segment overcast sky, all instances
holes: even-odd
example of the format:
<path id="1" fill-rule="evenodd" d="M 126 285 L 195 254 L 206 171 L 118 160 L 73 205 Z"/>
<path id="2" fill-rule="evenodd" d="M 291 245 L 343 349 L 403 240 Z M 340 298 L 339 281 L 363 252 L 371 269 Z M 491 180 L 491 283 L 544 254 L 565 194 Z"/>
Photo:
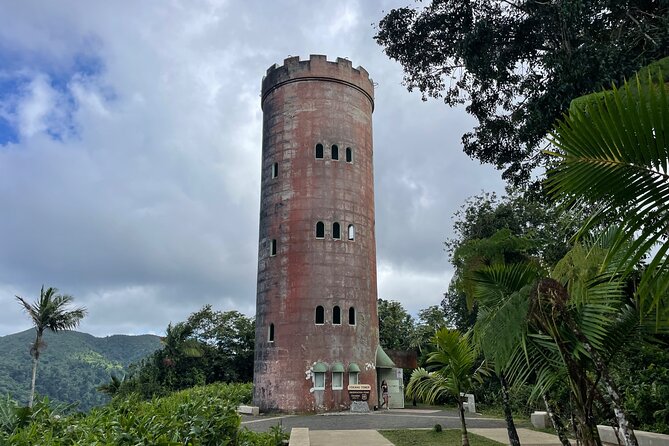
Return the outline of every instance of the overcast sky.
<path id="1" fill-rule="evenodd" d="M 343 56 L 366 68 L 377 85 L 374 124 L 377 259 L 379 298 L 398 300 L 412 313 L 440 302 L 453 273 L 442 245 L 452 233 L 452 215 L 469 195 L 503 189 L 499 172 L 463 155 L 459 137 L 475 124 L 462 109 L 450 109 L 439 101 L 422 102 L 419 93 L 410 93 L 401 85 L 402 69 L 373 41 L 374 26 L 390 8 L 407 5 L 411 0 L 225 1 L 164 0 L 142 1 L 0 1 L 0 336 L 30 328 L 30 322 L 17 305 L 14 294 L 35 300 L 43 283 L 75 297 L 75 302 L 89 309 L 79 329 L 96 335 L 162 333 L 169 322 L 179 322 L 208 302 L 218 310 L 236 309 L 252 316 L 255 311 L 260 180 L 261 131 L 260 82 L 267 68 L 289 56 L 327 55 L 330 61 Z"/>

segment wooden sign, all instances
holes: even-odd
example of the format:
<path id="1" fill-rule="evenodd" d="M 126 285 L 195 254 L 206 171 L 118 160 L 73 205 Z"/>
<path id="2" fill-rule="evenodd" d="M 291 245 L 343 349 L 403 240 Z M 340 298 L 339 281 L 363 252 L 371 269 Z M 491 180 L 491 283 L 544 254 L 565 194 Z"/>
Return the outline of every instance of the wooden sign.
<path id="1" fill-rule="evenodd" d="M 348 386 L 349 397 L 351 401 L 369 401 L 369 396 L 371 392 L 371 385 L 365 384 L 353 384 Z"/>

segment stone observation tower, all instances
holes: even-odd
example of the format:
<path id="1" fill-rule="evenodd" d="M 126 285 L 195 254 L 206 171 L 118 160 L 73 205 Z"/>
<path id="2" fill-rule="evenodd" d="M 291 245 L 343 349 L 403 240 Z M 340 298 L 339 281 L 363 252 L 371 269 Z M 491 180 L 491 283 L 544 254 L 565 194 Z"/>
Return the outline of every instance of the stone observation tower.
<path id="1" fill-rule="evenodd" d="M 263 114 L 262 169 L 257 294 L 256 339 L 254 373 L 254 404 L 265 410 L 298 411 L 322 411 L 346 409 L 352 404 L 347 390 L 349 384 L 367 384 L 372 386 L 368 406 L 377 404 L 376 354 L 379 343 L 377 308 L 376 261 L 373 173 L 372 112 L 374 107 L 373 84 L 364 68 L 353 68 L 349 60 L 339 58 L 334 62 L 327 61 L 325 56 L 311 55 L 309 61 L 293 57 L 284 60 L 284 66 L 270 66 L 262 82 L 261 105 Z"/>

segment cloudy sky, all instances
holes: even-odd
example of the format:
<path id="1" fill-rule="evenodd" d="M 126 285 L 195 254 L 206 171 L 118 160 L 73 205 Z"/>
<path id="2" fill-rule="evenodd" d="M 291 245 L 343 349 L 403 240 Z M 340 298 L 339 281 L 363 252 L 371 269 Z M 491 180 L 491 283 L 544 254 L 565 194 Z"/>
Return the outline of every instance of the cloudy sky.
<path id="1" fill-rule="evenodd" d="M 261 140 L 260 81 L 267 67 L 293 55 L 326 54 L 331 61 L 340 56 L 366 68 L 377 84 L 374 123 L 376 210 L 379 298 L 399 300 L 412 313 L 440 302 L 452 273 L 442 242 L 452 234 L 452 215 L 469 195 L 503 188 L 498 171 L 467 158 L 461 151 L 460 136 L 475 123 L 460 109 L 450 109 L 438 101 L 422 102 L 419 93 L 410 93 L 401 85 L 402 67 L 387 58 L 373 40 L 374 26 L 390 8 L 407 5 L 411 0 L 236 1 L 232 0 L 63 1 L 0 1 L 0 336 L 30 328 L 13 295 L 35 299 L 42 284 L 59 288 L 90 310 L 80 329 L 99 336 L 117 333 L 163 333 L 167 323 L 181 321 L 208 302 L 219 310 L 236 309 L 250 315 L 255 311 Z"/>

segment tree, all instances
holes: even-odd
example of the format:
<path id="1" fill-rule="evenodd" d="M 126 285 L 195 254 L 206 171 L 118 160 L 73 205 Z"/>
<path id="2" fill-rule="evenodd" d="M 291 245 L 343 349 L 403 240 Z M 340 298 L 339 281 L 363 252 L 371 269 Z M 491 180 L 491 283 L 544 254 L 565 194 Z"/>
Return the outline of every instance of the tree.
<path id="1" fill-rule="evenodd" d="M 77 327 L 80 321 L 86 315 L 86 309 L 82 307 L 71 309 L 67 309 L 73 299 L 71 296 L 57 294 L 58 289 L 50 287 L 45 290 L 42 285 L 39 301 L 31 304 L 21 297 L 15 296 L 25 311 L 32 320 L 36 333 L 36 337 L 30 349 L 33 364 L 32 369 L 31 388 L 28 407 L 32 407 L 34 398 L 35 390 L 37 368 L 41 352 L 45 346 L 43 342 L 43 335 L 46 330 L 57 332 L 65 330 L 70 330 Z"/>
<path id="2" fill-rule="evenodd" d="M 444 310 L 440 306 L 434 305 L 418 311 L 418 320 L 414 327 L 411 340 L 410 345 L 418 350 L 421 354 L 425 348 L 429 348 L 429 344 L 433 336 L 436 331 L 447 326 L 446 316 Z"/>
<path id="3" fill-rule="evenodd" d="M 207 377 L 208 382 L 222 381 L 227 382 L 248 382 L 253 380 L 253 356 L 255 345 L 255 320 L 237 311 L 228 311 L 224 312 L 212 310 L 211 305 L 207 305 L 199 311 L 189 316 L 187 323 L 193 330 L 193 337 L 206 346 L 206 354 L 211 365 Z"/>
<path id="4" fill-rule="evenodd" d="M 376 39 L 390 58 L 398 61 L 405 70 L 404 81 L 409 90 L 418 89 L 424 97 L 442 98 L 449 107 L 467 102 L 466 110 L 478 120 L 478 125 L 462 137 L 464 151 L 470 156 L 504 169 L 503 177 L 516 185 L 529 180 L 532 169 L 543 162 L 538 149 L 557 118 L 566 111 L 572 99 L 624 78 L 648 63 L 667 55 L 669 44 L 669 4 L 665 1 L 630 0 L 624 2 L 605 0 L 526 1 L 514 0 L 434 0 L 424 7 L 392 9 L 379 23 Z"/>
<path id="5" fill-rule="evenodd" d="M 379 330 L 380 344 L 385 348 L 395 350 L 406 350 L 411 348 L 411 340 L 413 336 L 414 328 L 414 323 L 413 319 L 402 306 L 400 302 L 390 300 L 378 299 L 378 306 Z"/>
<path id="6" fill-rule="evenodd" d="M 619 393 L 611 376 L 609 364 L 638 327 L 638 313 L 626 297 L 626 283 L 614 272 L 616 268 L 605 262 L 606 248 L 602 245 L 584 246 L 577 244 L 553 269 L 551 278 L 542 276 L 535 266 L 520 264 L 511 265 L 497 264 L 479 269 L 474 274 L 474 292 L 482 303 L 478 324 L 482 324 L 483 336 L 483 348 L 487 355 L 511 363 L 508 367 L 514 379 L 524 381 L 533 375 L 536 383 L 533 396 L 545 395 L 558 382 L 563 379 L 568 382 L 576 416 L 577 437 L 587 445 L 600 445 L 592 405 L 605 395 L 609 400 L 627 445 L 635 445 L 636 441 L 628 425 Z M 485 335 L 493 332 L 499 333 L 496 340 L 486 339 Z"/>
<path id="7" fill-rule="evenodd" d="M 206 305 L 200 310 L 191 314 L 186 321 L 168 325 L 163 342 L 163 347 L 141 363 L 135 366 L 127 379 L 122 382 L 118 394 L 136 392 L 147 398 L 198 385 L 219 382 L 250 382 L 253 376 L 253 354 L 255 335 L 255 320 L 235 311 L 214 311 L 210 305 Z"/>
<path id="8" fill-rule="evenodd" d="M 539 259 L 545 265 L 553 265 L 567 253 L 571 246 L 570 238 L 578 229 L 582 219 L 577 214 L 561 210 L 548 201 L 530 193 L 515 192 L 509 189 L 509 195 L 499 198 L 495 193 L 485 193 L 469 198 L 455 215 L 454 231 L 455 237 L 445 242 L 446 250 L 451 256 L 451 262 L 455 269 L 454 277 L 442 303 L 450 324 L 464 331 L 472 327 L 476 318 L 476 305 L 471 299 L 467 306 L 467 287 L 465 277 L 467 270 L 472 270 L 479 266 L 497 261 L 514 262 L 531 258 Z"/>
<path id="9" fill-rule="evenodd" d="M 434 350 L 428 357 L 429 366 L 433 371 L 429 372 L 423 368 L 418 368 L 412 374 L 406 390 L 406 395 L 414 395 L 430 404 L 445 396 L 450 396 L 455 398 L 457 402 L 461 424 L 463 446 L 469 446 L 469 442 L 461 394 L 471 389 L 474 381 L 479 380 L 487 373 L 483 363 L 477 361 L 478 355 L 469 335 L 462 335 L 459 331 L 446 328 L 442 328 L 435 333 L 432 341 Z"/>
<path id="10" fill-rule="evenodd" d="M 669 327 L 669 245 L 666 241 L 669 230 L 669 134 L 669 89 L 662 76 L 662 72 L 669 72 L 669 58 L 665 58 L 641 71 L 634 82 L 625 82 L 622 90 L 615 89 L 575 99 L 567 116 L 557 124 L 550 138 L 559 151 L 550 153 L 561 161 L 549 174 L 547 182 L 548 191 L 565 202 L 565 207 L 578 206 L 584 202 L 599 208 L 580 231 L 585 235 L 592 227 L 613 214 L 622 213 L 616 239 L 609 253 L 609 259 L 620 254 L 624 260 L 621 264 L 623 273 L 630 273 L 645 256 L 652 257 L 642 276 L 637 294 L 643 315 L 655 319 L 657 327 Z"/>

